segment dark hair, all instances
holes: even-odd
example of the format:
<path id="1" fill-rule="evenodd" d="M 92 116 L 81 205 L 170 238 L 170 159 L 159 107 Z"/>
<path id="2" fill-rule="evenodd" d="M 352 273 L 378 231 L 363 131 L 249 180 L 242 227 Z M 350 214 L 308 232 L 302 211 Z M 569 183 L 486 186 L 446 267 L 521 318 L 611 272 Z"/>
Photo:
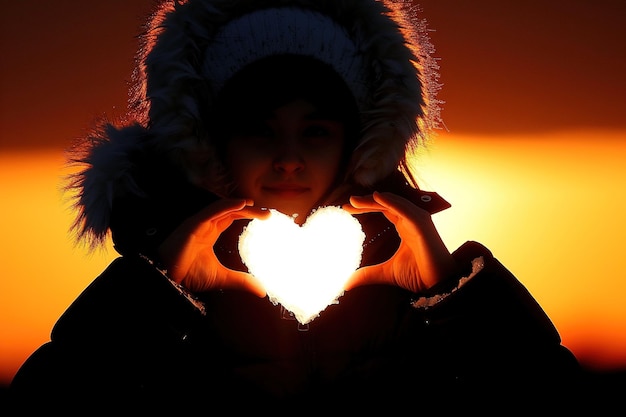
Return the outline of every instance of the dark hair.
<path id="1" fill-rule="evenodd" d="M 228 130 L 243 118 L 257 118 L 269 114 L 275 109 L 296 99 L 304 99 L 312 103 L 324 116 L 344 123 L 346 131 L 346 146 L 344 152 L 346 162 L 357 142 L 360 132 L 360 116 L 355 98 L 346 84 L 332 67 L 312 57 L 297 55 L 278 55 L 264 58 L 246 66 L 228 81 L 218 95 L 211 122 L 211 135 L 219 153 L 223 152 L 225 142 L 232 133 Z"/>

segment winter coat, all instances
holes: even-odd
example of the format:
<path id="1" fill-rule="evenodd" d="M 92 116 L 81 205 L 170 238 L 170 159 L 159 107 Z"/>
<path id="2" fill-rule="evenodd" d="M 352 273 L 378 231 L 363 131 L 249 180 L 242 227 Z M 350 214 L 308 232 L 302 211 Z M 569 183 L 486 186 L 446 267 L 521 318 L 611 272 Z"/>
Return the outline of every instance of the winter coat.
<path id="1" fill-rule="evenodd" d="M 281 306 L 246 292 L 219 290 L 194 295 L 172 282 L 142 250 L 149 252 L 150 241 L 171 225 L 153 227 L 158 216 L 133 214 L 121 203 L 128 223 L 114 235 L 120 255 L 72 304 L 55 325 L 50 340 L 30 356 L 14 378 L 11 389 L 20 407 L 41 406 L 43 397 L 46 409 L 70 410 L 77 399 L 103 409 L 160 410 L 171 405 L 178 410 L 225 409 L 232 411 L 278 410 L 297 407 L 309 412 L 329 410 L 383 410 L 403 412 L 417 404 L 442 411 L 489 409 L 502 401 L 517 408 L 547 401 L 560 409 L 575 400 L 580 368 L 573 354 L 562 345 L 554 325 L 522 284 L 480 243 L 469 241 L 452 253 L 459 265 L 465 266 L 462 276 L 470 276 L 472 260 L 483 256 L 485 268 L 461 286 L 457 275 L 431 289 L 428 294 L 417 294 L 388 285 L 371 285 L 352 289 L 307 325 L 301 325 Z M 363 264 L 378 263 L 392 255 L 400 240 L 390 223 L 379 214 L 358 215 L 366 235 Z M 414 190 L 412 199 L 433 213 L 448 206 L 437 194 Z M 237 269 L 238 257 L 225 240 L 222 262 Z M 149 230 L 140 237 L 128 230 Z M 204 203 L 202 193 L 198 193 L 198 205 Z M 166 204 L 153 212 L 170 210 Z"/>

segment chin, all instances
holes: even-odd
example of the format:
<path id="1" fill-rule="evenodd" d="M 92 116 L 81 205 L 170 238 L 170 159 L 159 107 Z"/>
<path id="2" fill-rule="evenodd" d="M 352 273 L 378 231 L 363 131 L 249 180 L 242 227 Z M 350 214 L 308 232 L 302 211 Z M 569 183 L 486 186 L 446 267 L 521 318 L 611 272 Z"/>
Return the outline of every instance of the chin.
<path id="1" fill-rule="evenodd" d="M 294 218 L 295 223 L 302 223 L 308 217 L 309 211 L 298 210 L 290 209 L 286 209 L 276 208 L 276 210 L 288 216 Z"/>

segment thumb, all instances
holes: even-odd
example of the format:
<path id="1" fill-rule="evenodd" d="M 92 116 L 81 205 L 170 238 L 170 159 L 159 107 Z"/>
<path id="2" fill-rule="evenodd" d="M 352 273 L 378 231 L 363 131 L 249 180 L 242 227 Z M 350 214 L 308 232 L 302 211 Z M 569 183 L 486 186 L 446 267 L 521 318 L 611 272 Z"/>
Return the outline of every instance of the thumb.
<path id="1" fill-rule="evenodd" d="M 379 264 L 362 267 L 356 270 L 347 281 L 344 289 L 347 291 L 360 286 L 372 284 L 383 284 L 389 281 L 385 279 L 384 272 L 384 264 Z"/>
<path id="2" fill-rule="evenodd" d="M 241 271 L 237 271 L 231 270 L 227 278 L 228 286 L 232 288 L 239 289 L 243 289 L 248 291 L 256 295 L 261 298 L 266 297 L 266 291 L 263 285 L 256 277 L 249 273 Z"/>

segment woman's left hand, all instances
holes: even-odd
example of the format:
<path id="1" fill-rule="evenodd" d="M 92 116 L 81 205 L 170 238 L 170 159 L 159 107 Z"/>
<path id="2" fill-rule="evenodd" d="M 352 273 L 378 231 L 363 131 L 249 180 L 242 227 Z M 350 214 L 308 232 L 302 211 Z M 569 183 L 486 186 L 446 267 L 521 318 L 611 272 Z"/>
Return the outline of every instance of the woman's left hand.
<path id="1" fill-rule="evenodd" d="M 380 264 L 362 267 L 355 272 L 346 286 L 346 290 L 362 285 L 373 284 L 392 284 L 416 293 L 427 289 L 448 277 L 457 270 L 455 261 L 443 242 L 432 221 L 431 214 L 408 200 L 395 194 L 375 192 L 371 195 L 363 196 L 351 196 L 349 204 L 345 204 L 343 208 L 352 214 L 357 214 L 371 212 L 381 212 L 387 219 L 393 223 L 401 239 L 400 245 L 395 254 L 388 260 Z"/>

